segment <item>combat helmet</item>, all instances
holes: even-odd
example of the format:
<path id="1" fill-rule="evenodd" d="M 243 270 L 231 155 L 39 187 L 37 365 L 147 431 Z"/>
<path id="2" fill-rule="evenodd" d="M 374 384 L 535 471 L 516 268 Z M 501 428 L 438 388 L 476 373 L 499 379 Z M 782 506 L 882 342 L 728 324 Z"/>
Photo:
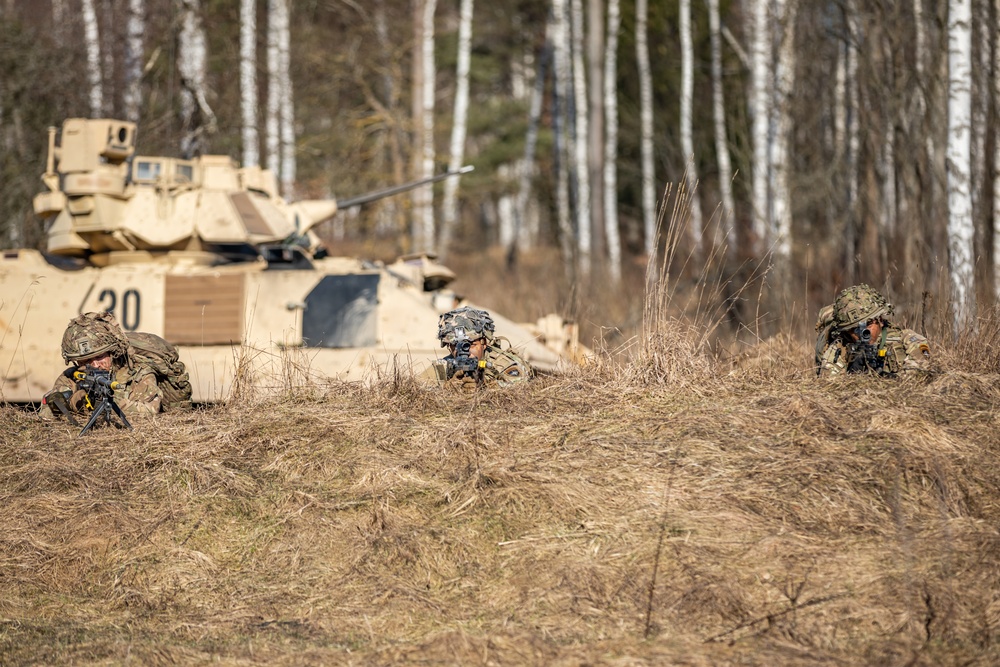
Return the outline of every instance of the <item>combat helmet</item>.
<path id="1" fill-rule="evenodd" d="M 837 297 L 834 306 L 834 323 L 837 329 L 845 330 L 877 317 L 888 315 L 893 312 L 893 307 L 882 294 L 868 285 L 863 283 L 844 289 Z"/>
<path id="2" fill-rule="evenodd" d="M 107 312 L 89 312 L 72 319 L 63 335 L 61 349 L 64 361 L 68 364 L 75 363 L 108 352 L 114 357 L 123 357 L 127 355 L 129 341 L 112 314 Z"/>
<path id="3" fill-rule="evenodd" d="M 438 332 L 438 338 L 441 342 L 441 346 L 445 347 L 465 339 L 472 341 L 484 338 L 488 341 L 493 338 L 495 327 L 494 322 L 487 311 L 465 306 L 445 313 L 439 317 Z"/>

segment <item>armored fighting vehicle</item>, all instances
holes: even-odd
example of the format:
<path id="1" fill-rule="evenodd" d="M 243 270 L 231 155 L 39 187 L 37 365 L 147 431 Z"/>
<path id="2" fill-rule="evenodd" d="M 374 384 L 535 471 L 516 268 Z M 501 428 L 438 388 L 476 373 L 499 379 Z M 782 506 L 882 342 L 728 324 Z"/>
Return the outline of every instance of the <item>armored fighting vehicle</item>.
<path id="1" fill-rule="evenodd" d="M 61 336 L 70 318 L 87 311 L 111 311 L 126 330 L 154 332 L 175 344 L 190 373 L 196 402 L 223 400 L 241 386 L 283 387 L 317 378 L 364 379 L 401 371 L 419 374 L 443 353 L 435 336 L 438 314 L 465 303 L 446 287 L 456 276 L 429 254 L 405 256 L 390 264 L 333 256 L 313 229 L 340 210 L 430 182 L 417 182 L 343 201 L 325 200 L 287 201 L 279 196 L 275 176 L 266 169 L 239 166 L 228 156 L 206 155 L 190 159 L 136 155 L 136 125 L 114 119 L 68 119 L 59 131 L 51 127 L 43 191 L 34 198 L 34 210 L 47 224 L 47 252 L 29 249 L 5 250 L 0 261 L 0 401 L 38 402 L 64 367 L 60 354 Z M 573 356 L 576 345 L 575 327 L 552 315 L 533 325 L 519 325 L 492 311 L 498 333 L 507 337 L 537 369 L 553 372 Z"/>

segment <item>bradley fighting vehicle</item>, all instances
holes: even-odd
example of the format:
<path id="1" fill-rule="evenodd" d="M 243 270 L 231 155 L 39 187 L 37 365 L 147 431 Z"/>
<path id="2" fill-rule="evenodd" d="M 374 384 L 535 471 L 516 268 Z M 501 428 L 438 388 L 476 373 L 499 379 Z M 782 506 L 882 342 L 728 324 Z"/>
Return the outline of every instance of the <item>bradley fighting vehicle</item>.
<path id="1" fill-rule="evenodd" d="M 330 255 L 312 229 L 342 209 L 415 187 L 427 180 L 344 201 L 316 200 L 288 203 L 278 195 L 274 174 L 258 167 L 239 168 L 228 156 L 209 155 L 188 159 L 135 155 L 136 125 L 112 119 L 68 119 L 58 133 L 51 127 L 43 193 L 34 198 L 34 210 L 47 224 L 47 253 L 24 249 L 4 251 L 0 260 L 0 401 L 38 402 L 64 367 L 60 353 L 61 334 L 72 317 L 87 311 L 112 311 L 125 329 L 157 333 L 177 346 L 190 374 L 196 402 L 219 400 L 229 396 L 238 378 L 265 389 L 315 377 L 366 379 L 401 368 L 418 374 L 443 353 L 436 338 L 437 315 L 462 303 L 445 287 L 456 276 L 429 254 L 404 257 L 389 265 Z M 508 338 L 537 369 L 552 371 L 575 353 L 575 328 L 552 314 L 534 326 L 518 325 L 492 311 L 498 333 Z"/>

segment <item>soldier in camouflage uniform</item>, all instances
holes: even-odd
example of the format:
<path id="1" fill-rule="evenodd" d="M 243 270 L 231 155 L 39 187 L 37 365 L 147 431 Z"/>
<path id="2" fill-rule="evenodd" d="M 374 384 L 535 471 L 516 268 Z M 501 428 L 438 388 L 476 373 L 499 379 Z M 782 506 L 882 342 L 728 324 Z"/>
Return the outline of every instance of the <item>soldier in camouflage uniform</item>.
<path id="1" fill-rule="evenodd" d="M 816 327 L 820 333 L 816 344 L 817 362 L 817 373 L 822 376 L 832 376 L 847 373 L 870 373 L 886 376 L 930 370 L 930 349 L 926 338 L 915 331 L 899 327 L 887 318 L 893 311 L 892 305 L 876 290 L 864 283 L 844 289 L 838 296 L 834 304 L 821 310 Z"/>
<path id="2" fill-rule="evenodd" d="M 442 346 L 449 349 L 449 355 L 434 364 L 435 376 L 440 383 L 466 393 L 474 392 L 480 387 L 505 387 L 525 382 L 532 376 L 532 368 L 514 352 L 506 338 L 495 336 L 495 325 L 488 312 L 469 307 L 462 307 L 443 314 L 439 317 L 438 336 Z M 476 361 L 477 370 L 472 371 L 455 370 L 456 363 L 461 361 L 459 353 L 463 343 L 468 344 L 468 357 Z M 501 341 L 507 341 L 507 349 L 502 348 Z"/>
<path id="3" fill-rule="evenodd" d="M 93 409 L 86 391 L 78 387 L 74 372 L 92 370 L 108 371 L 111 379 L 120 384 L 114 392 L 114 400 L 130 420 L 138 416 L 157 414 L 169 404 L 180 406 L 182 402 L 173 402 L 169 399 L 185 398 L 189 407 L 191 394 L 189 382 L 186 386 L 186 397 L 172 395 L 164 402 L 164 389 L 159 386 L 157 373 L 150 364 L 141 362 L 128 338 L 111 313 L 97 313 L 91 312 L 73 319 L 64 332 L 61 348 L 64 361 L 70 365 L 55 381 L 52 391 L 64 393 L 66 405 L 73 413 L 85 413 Z M 47 401 L 39 412 L 46 419 L 55 415 Z M 182 364 L 178 361 L 183 382 L 188 382 Z"/>

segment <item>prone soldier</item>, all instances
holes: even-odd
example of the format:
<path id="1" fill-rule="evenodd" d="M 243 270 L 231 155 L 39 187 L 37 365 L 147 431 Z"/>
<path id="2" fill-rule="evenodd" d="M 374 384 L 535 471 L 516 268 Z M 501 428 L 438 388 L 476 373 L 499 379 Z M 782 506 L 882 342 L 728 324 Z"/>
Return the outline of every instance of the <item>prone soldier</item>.
<path id="1" fill-rule="evenodd" d="M 450 354 L 434 363 L 435 377 L 441 384 L 470 394 L 481 387 L 505 387 L 528 381 L 533 373 L 531 367 L 513 351 L 509 341 L 503 337 L 495 335 L 495 325 L 488 312 L 470 307 L 462 307 L 443 314 L 439 317 L 438 336 L 441 346 L 448 348 Z M 506 350 L 502 345 L 503 340 L 507 342 Z"/>

